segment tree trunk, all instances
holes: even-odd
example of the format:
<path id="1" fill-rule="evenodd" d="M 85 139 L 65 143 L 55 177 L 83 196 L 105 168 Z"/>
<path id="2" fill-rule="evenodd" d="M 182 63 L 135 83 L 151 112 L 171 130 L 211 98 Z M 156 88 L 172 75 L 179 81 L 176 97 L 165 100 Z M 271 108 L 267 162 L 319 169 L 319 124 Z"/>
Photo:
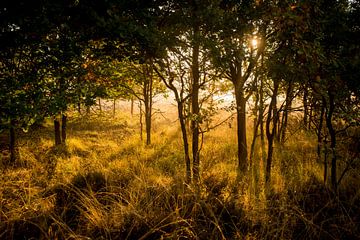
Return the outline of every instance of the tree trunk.
<path id="1" fill-rule="evenodd" d="M 113 115 L 115 118 L 116 110 L 116 100 L 114 97 L 113 102 Z"/>
<path id="2" fill-rule="evenodd" d="M 322 139 L 322 131 L 324 118 L 325 110 L 325 100 L 323 97 L 320 108 L 321 108 L 320 112 L 319 123 L 317 131 L 317 153 L 318 159 L 320 162 L 321 157 L 321 153 Z"/>
<path id="3" fill-rule="evenodd" d="M 259 163 L 260 159 L 258 158 L 254 158 L 255 152 L 256 140 L 258 137 L 259 126 L 262 119 L 260 116 L 259 105 L 260 98 L 259 89 L 258 89 L 256 93 L 255 105 L 254 114 L 255 115 L 253 125 L 253 138 L 252 140 L 249 160 L 250 166 L 251 171 L 252 169 L 254 191 L 257 200 L 259 197 L 259 177 L 260 173 L 259 170 L 260 165 Z"/>
<path id="4" fill-rule="evenodd" d="M 200 163 L 199 148 L 199 137 L 200 131 L 199 127 L 200 121 L 199 93 L 200 84 L 199 61 L 199 54 L 200 50 L 199 41 L 200 30 L 198 25 L 195 23 L 193 28 L 194 40 L 192 52 L 192 67 L 191 65 L 192 73 L 192 89 L 191 104 L 192 116 L 191 120 L 192 138 L 192 143 L 193 165 L 193 175 L 194 183 L 197 184 L 200 179 L 200 171 L 199 167 Z M 196 5 L 195 8 L 196 10 Z"/>
<path id="5" fill-rule="evenodd" d="M 239 173 L 242 173 L 246 171 L 248 166 L 247 159 L 247 152 L 246 131 L 246 100 L 243 94 L 243 93 L 242 89 L 238 86 L 238 82 L 235 88 L 235 92 L 237 116 L 237 134 L 238 156 L 238 167 Z"/>
<path id="6" fill-rule="evenodd" d="M 325 136 L 324 145 L 324 184 L 326 184 L 328 176 L 328 152 L 327 139 Z"/>
<path id="7" fill-rule="evenodd" d="M 79 114 L 81 115 L 81 105 L 80 100 L 77 104 L 77 109 Z"/>
<path id="8" fill-rule="evenodd" d="M 134 110 L 134 99 L 131 97 L 130 101 L 131 105 L 130 106 L 130 110 L 131 116 L 133 116 Z"/>
<path id="9" fill-rule="evenodd" d="M 292 105 L 293 91 L 292 82 L 289 82 L 289 85 L 287 89 L 286 96 L 286 100 L 284 111 L 283 110 L 282 122 L 279 135 L 280 137 L 280 141 L 279 141 L 283 146 L 284 144 L 286 139 L 286 135 L 288 120 L 289 111 L 290 111 Z"/>
<path id="10" fill-rule="evenodd" d="M 10 160 L 10 164 L 13 165 L 15 164 L 17 156 L 16 149 L 16 139 L 15 124 L 14 120 L 11 120 L 9 131 L 9 144 Z"/>
<path id="11" fill-rule="evenodd" d="M 260 139 L 261 147 L 262 161 L 263 169 L 265 169 L 266 163 L 266 159 L 265 140 L 264 121 L 264 113 L 265 109 L 263 84 L 263 80 L 261 77 L 260 81 L 259 106 L 259 111 L 260 129 Z"/>
<path id="12" fill-rule="evenodd" d="M 255 151 L 256 140 L 258 136 L 258 132 L 260 121 L 260 119 L 258 115 L 258 104 L 259 100 L 258 96 L 256 97 L 254 113 L 255 116 L 253 122 L 253 138 L 251 144 L 250 151 L 249 164 L 251 168 L 253 164 L 254 153 Z"/>
<path id="13" fill-rule="evenodd" d="M 61 144 L 61 135 L 60 126 L 60 122 L 56 117 L 54 120 L 54 125 L 55 141 L 55 146 L 57 146 Z"/>
<path id="14" fill-rule="evenodd" d="M 64 114 L 62 114 L 61 127 L 61 139 L 62 137 L 61 141 L 63 144 L 67 144 L 66 143 L 67 134 L 66 136 L 67 125 L 67 116 Z"/>
<path id="15" fill-rule="evenodd" d="M 146 107 L 145 119 L 146 131 L 146 145 L 150 145 L 151 143 L 151 119 L 152 121 L 151 116 L 151 109 L 147 109 Z"/>
<path id="16" fill-rule="evenodd" d="M 152 83 L 153 85 L 152 72 L 152 66 L 146 65 L 144 70 L 145 76 L 144 75 L 145 80 L 143 84 L 144 107 L 145 109 L 145 118 L 146 138 L 146 145 L 150 145 L 151 143 L 151 133 L 152 113 L 152 104 L 153 90 Z"/>
<path id="17" fill-rule="evenodd" d="M 185 108 L 185 116 L 189 116 L 191 113 L 192 112 L 191 105 L 192 100 L 191 99 L 191 95 L 186 102 L 185 100 L 185 105 L 184 110 Z M 187 130 L 190 133 L 188 134 L 192 134 L 191 123 L 191 121 L 189 117 L 186 117 L 185 119 L 185 123 Z M 192 90 L 188 91 L 191 92 L 192 92 Z"/>
<path id="18" fill-rule="evenodd" d="M 140 129 L 140 139 L 142 142 L 143 138 L 143 124 L 142 109 L 142 103 L 143 102 L 139 101 L 139 113 Z"/>
<path id="19" fill-rule="evenodd" d="M 268 115 L 266 123 L 266 134 L 268 142 L 268 152 L 266 164 L 266 168 L 265 179 L 266 183 L 270 183 L 271 175 L 271 171 L 273 152 L 273 147 L 274 139 L 276 132 L 277 125 L 278 119 L 277 106 L 277 97 L 279 85 L 279 80 L 274 80 L 274 88 L 270 103 Z M 272 123 L 272 129 L 270 129 L 271 121 Z"/>
<path id="20" fill-rule="evenodd" d="M 326 119 L 326 123 L 330 136 L 330 140 L 331 156 L 332 154 L 331 161 L 331 184 L 333 188 L 333 189 L 336 193 L 337 187 L 337 167 L 336 146 L 336 133 L 333 127 L 332 120 L 334 109 L 335 109 L 334 94 L 330 93 L 328 93 L 329 97 L 329 109 L 327 113 Z"/>
<path id="21" fill-rule="evenodd" d="M 166 86 L 173 91 L 177 103 L 178 113 L 179 120 L 181 129 L 183 142 L 184 152 L 184 157 L 186 168 L 186 183 L 190 184 L 191 182 L 191 163 L 189 150 L 188 133 L 187 123 L 186 112 L 187 103 L 183 96 L 183 92 L 185 87 L 182 80 L 181 88 L 182 89 L 178 91 L 178 90 L 173 84 L 173 79 L 171 79 L 167 82 L 164 76 L 155 68 L 154 69 L 160 77 Z"/>
<path id="22" fill-rule="evenodd" d="M 183 104 L 180 99 L 176 102 L 178 102 L 178 113 L 181 129 L 184 147 L 184 155 L 186 167 L 186 181 L 187 183 L 191 183 L 191 167 L 189 150 L 189 146 L 187 134 L 186 120 L 184 114 L 184 108 Z"/>
<path id="23" fill-rule="evenodd" d="M 102 113 L 102 109 L 101 100 L 99 97 L 98 102 L 100 114 Z"/>
<path id="24" fill-rule="evenodd" d="M 272 164 L 273 150 L 274 135 L 270 134 L 267 138 L 268 138 L 268 149 L 267 160 L 266 169 L 265 182 L 268 183 L 270 182 L 271 176 L 271 168 Z"/>

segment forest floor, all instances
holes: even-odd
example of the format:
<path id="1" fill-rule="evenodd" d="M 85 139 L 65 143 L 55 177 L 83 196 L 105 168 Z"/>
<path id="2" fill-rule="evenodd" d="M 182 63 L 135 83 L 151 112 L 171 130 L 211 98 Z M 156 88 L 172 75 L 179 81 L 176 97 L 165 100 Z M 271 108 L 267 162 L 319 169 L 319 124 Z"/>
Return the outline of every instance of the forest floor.
<path id="1" fill-rule="evenodd" d="M 0 166 L 0 239 L 360 239 L 360 197 L 358 175 L 350 175 L 343 182 L 338 194 L 334 194 L 323 182 L 323 165 L 316 160 L 316 144 L 314 136 L 300 129 L 297 120 L 293 119 L 289 128 L 289 138 L 284 147 L 276 146 L 271 181 L 269 185 L 264 185 L 264 167 L 260 143 L 256 145 L 251 171 L 239 177 L 237 173 L 236 146 L 236 130 L 233 123 L 227 123 L 205 134 L 201 154 L 201 182 L 197 187 L 184 184 L 185 167 L 183 158 L 181 134 L 176 120 L 158 116 L 153 125 L 152 144 L 147 146 L 140 140 L 138 118 L 126 113 L 118 114 L 114 117 L 107 113 L 85 117 L 71 116 L 68 125 L 67 146 L 53 147 L 53 126 L 49 123 L 25 133 L 21 133 L 18 140 L 19 158 L 16 166 L 10 167 Z M 248 137 L 249 147 L 252 137 L 250 133 Z M 1 163 L 7 156 L 2 155 Z"/>

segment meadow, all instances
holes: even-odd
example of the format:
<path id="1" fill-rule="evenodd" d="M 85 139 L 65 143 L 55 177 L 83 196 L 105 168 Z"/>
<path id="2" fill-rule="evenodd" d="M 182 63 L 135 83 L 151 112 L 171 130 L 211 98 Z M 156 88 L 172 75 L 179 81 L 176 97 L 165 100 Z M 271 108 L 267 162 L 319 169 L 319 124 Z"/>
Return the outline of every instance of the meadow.
<path id="1" fill-rule="evenodd" d="M 231 120 L 205 134 L 201 152 L 201 180 L 198 187 L 184 183 L 185 171 L 180 128 L 175 115 L 156 116 L 153 126 L 152 144 L 147 147 L 140 138 L 138 118 L 136 114 L 132 116 L 129 111 L 118 111 L 115 116 L 105 111 L 83 116 L 75 114 L 69 116 L 67 144 L 54 148 L 53 137 L 53 127 L 50 121 L 32 128 L 26 133 L 21 133 L 18 141 L 19 159 L 15 167 L 0 166 L 0 239 L 358 239 L 360 235 L 359 229 L 360 213 L 359 176 L 358 171 L 350 171 L 342 182 L 337 197 L 323 182 L 323 164 L 316 159 L 316 137 L 311 133 L 299 128 L 299 119 L 292 117 L 289 126 L 289 137 L 284 146 L 276 145 L 271 182 L 266 185 L 264 179 L 264 167 L 260 143 L 256 144 L 252 166 L 246 174 L 238 177 L 237 170 L 235 123 Z M 252 138 L 251 117 L 248 121 L 249 146 Z M 7 159 L 6 151 L 2 150 L 1 162 Z M 6 141 L 6 133 L 1 133 L 2 139 Z"/>

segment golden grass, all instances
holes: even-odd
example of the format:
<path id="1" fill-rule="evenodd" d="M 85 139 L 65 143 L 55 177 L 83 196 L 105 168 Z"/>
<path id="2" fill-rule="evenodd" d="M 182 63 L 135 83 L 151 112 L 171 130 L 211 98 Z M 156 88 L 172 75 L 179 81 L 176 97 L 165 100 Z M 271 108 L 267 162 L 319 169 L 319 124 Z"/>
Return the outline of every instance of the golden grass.
<path id="1" fill-rule="evenodd" d="M 300 191 L 304 188 L 304 184 L 316 178 L 321 183 L 323 168 L 315 160 L 315 142 L 311 136 L 299 133 L 291 137 L 283 147 L 276 146 L 273 164 L 270 191 L 264 184 L 264 167 L 261 159 L 260 144 L 257 143 L 254 161 L 259 162 L 258 177 L 256 181 L 251 170 L 239 180 L 237 173 L 236 144 L 236 133 L 234 127 L 230 128 L 225 124 L 205 134 L 201 156 L 201 183 L 198 190 L 184 184 L 185 168 L 183 159 L 182 144 L 178 123 L 161 118 L 154 123 L 155 130 L 152 135 L 152 144 L 148 147 L 140 139 L 136 116 L 121 114 L 111 119 L 102 116 L 70 121 L 66 146 L 53 148 L 51 139 L 46 133 L 51 133 L 52 126 L 46 126 L 35 142 L 31 134 L 24 136 L 19 142 L 20 164 L 18 168 L 2 169 L 0 191 L 0 221 L 6 224 L 0 226 L 8 237 L 10 226 L 16 226 L 16 222 L 22 220 L 35 222 L 45 238 L 63 238 L 148 239 L 176 239 L 180 236 L 191 239 L 211 238 L 216 239 L 254 239 L 271 238 L 288 239 L 290 229 L 298 218 L 288 203 L 288 193 Z M 249 146 L 252 137 L 249 133 L 248 140 Z M 248 133 L 253 131 L 248 126 Z M 355 203 L 359 197 L 352 199 Z"/>

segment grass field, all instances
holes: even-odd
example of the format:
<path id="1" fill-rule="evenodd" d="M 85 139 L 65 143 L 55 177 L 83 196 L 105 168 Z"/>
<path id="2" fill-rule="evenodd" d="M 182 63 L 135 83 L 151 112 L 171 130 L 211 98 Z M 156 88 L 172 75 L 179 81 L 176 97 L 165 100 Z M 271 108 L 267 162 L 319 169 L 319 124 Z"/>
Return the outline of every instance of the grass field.
<path id="1" fill-rule="evenodd" d="M 322 181 L 323 169 L 322 164 L 316 161 L 316 146 L 315 137 L 298 129 L 295 118 L 289 129 L 291 136 L 284 147 L 276 146 L 272 174 L 272 182 L 266 187 L 264 183 L 264 168 L 259 144 L 255 147 L 254 163 L 260 167 L 250 170 L 245 176 L 237 177 L 236 146 L 236 132 L 227 123 L 205 134 L 201 156 L 201 184 L 197 187 L 186 185 L 184 181 L 185 172 L 180 131 L 176 119 L 167 119 L 160 117 L 154 122 L 152 144 L 148 147 L 140 140 L 138 118 L 127 113 L 118 113 L 115 118 L 105 113 L 101 116 L 95 115 L 84 117 L 72 116 L 68 125 L 68 137 L 66 146 L 53 147 L 53 126 L 49 123 L 19 135 L 19 158 L 17 166 L 11 167 L 1 166 L 0 183 L 0 239 L 355 239 L 359 239 L 360 202 L 358 173 L 351 174 L 342 182 L 339 197 L 335 197 Z M 252 137 L 249 133 L 248 140 L 249 146 Z"/>

